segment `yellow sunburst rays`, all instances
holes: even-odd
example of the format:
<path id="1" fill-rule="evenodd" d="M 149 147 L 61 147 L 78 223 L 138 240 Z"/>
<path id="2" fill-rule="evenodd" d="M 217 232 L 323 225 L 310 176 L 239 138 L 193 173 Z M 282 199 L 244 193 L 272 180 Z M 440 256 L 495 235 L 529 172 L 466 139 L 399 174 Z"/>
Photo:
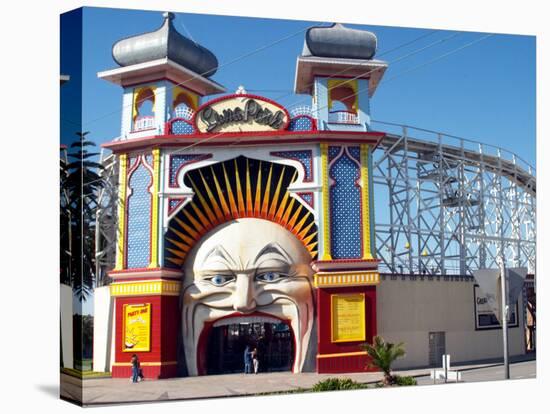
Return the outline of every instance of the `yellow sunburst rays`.
<path id="1" fill-rule="evenodd" d="M 276 221 L 278 221 L 282 220 L 283 215 L 285 211 L 286 206 L 290 196 L 290 194 L 287 189 L 284 194 L 278 209 L 276 210 L 275 217 L 274 217 Z M 297 176 L 297 171 L 295 171 L 289 183 L 289 185 L 294 182 Z"/>
<path id="2" fill-rule="evenodd" d="M 231 211 L 232 217 L 237 219 L 238 215 L 238 209 L 232 189 L 232 187 L 229 180 L 225 166 L 225 164 L 222 164 L 222 167 L 224 175 L 224 179 L 226 187 L 228 194 L 228 199 Z"/>
<path id="3" fill-rule="evenodd" d="M 208 203 L 201 192 L 198 187 L 189 175 L 189 179 L 196 196 L 197 196 L 202 207 L 208 218 L 209 222 L 210 225 L 207 227 L 210 227 L 216 224 L 217 224 L 216 216 L 215 216 L 210 207 Z M 202 178 L 202 174 L 201 172 L 201 176 Z"/>
<path id="4" fill-rule="evenodd" d="M 236 191 L 238 199 L 238 212 L 239 216 L 244 216 L 245 212 L 245 207 L 239 174 L 238 164 L 235 158 L 234 163 L 235 167 L 236 187 Z M 249 180 L 249 178 L 247 174 L 246 180 L 247 178 L 247 183 Z M 247 168 L 247 173 L 248 175 L 248 170 Z M 248 159 L 247 162 L 248 164 Z"/>
<path id="5" fill-rule="evenodd" d="M 283 179 L 285 174 L 285 167 L 283 166 L 275 192 L 273 196 L 273 199 L 267 215 L 269 220 L 273 220 L 275 217 L 276 210 Z"/>
<path id="6" fill-rule="evenodd" d="M 198 233 L 196 232 L 184 223 L 178 218 L 174 216 L 174 220 L 186 231 L 192 230 L 188 235 L 178 230 L 174 226 L 170 226 L 170 230 L 180 239 L 176 240 L 171 238 L 166 238 L 175 246 L 179 249 L 175 249 L 167 247 L 167 250 L 172 253 L 176 257 L 167 257 L 167 261 L 168 260 L 177 265 L 180 266 L 183 264 L 185 256 L 195 243 L 197 240 Z"/>
<path id="7" fill-rule="evenodd" d="M 270 164 L 270 168 L 267 180 L 265 187 L 265 192 L 261 210 L 261 217 L 266 218 L 268 217 L 268 213 L 270 197 L 271 182 L 273 169 L 273 164 Z"/>
<path id="8" fill-rule="evenodd" d="M 217 176 L 216 171 L 211 165 L 208 171 L 198 171 L 203 185 L 202 191 L 189 176 L 189 180 L 197 198 L 192 200 L 182 211 L 187 220 L 183 221 L 176 216 L 173 221 L 179 226 L 170 225 L 170 229 L 173 233 L 173 238 L 166 238 L 175 248 L 166 247 L 168 252 L 173 253 L 173 257 L 166 257 L 169 261 L 179 266 L 183 264 L 185 257 L 194 244 L 209 230 L 217 225 L 232 219 L 242 217 L 256 217 L 266 219 L 278 223 L 293 233 L 304 245 L 314 258 L 317 253 L 316 248 L 317 244 L 316 237 L 318 231 L 311 231 L 314 224 L 313 215 L 283 187 L 284 178 L 287 170 L 284 165 L 280 171 L 273 194 L 271 186 L 274 181 L 274 167 L 271 163 L 265 185 L 262 181 L 262 162 L 257 163 L 259 168 L 251 170 L 249 160 L 246 158 L 246 172 L 239 171 L 238 163 L 234 159 L 235 175 L 235 186 L 231 181 L 227 172 L 226 163 L 222 163 L 223 178 Z M 205 175 L 212 175 L 213 189 L 205 179 Z M 251 181 L 256 179 L 255 197 L 252 196 L 252 188 Z M 243 190 L 240 179 L 243 172 L 245 176 L 245 187 Z M 296 170 L 289 183 L 294 182 L 297 176 Z M 279 204 L 279 198 L 282 190 L 284 193 Z M 225 194 L 223 189 L 221 183 L 225 183 Z"/>
<path id="9" fill-rule="evenodd" d="M 224 214 L 220 208 L 212 191 L 210 187 L 204 177 L 203 172 L 199 169 L 199 173 L 207 194 L 208 200 L 210 200 L 215 216 L 215 220 L 216 224 L 218 224 L 224 221 Z"/>
<path id="10" fill-rule="evenodd" d="M 259 217 L 260 215 L 261 189 L 262 185 L 262 173 L 261 162 L 260 160 L 259 164 L 257 180 L 255 195 L 253 216 L 255 217 Z"/>
<path id="11" fill-rule="evenodd" d="M 219 201 L 220 201 L 220 205 L 224 219 L 230 219 L 232 215 L 231 216 L 231 211 L 227 203 L 226 202 L 225 197 L 220 186 L 214 170 L 212 166 L 211 165 L 211 170 L 213 178 Z"/>
<path id="12" fill-rule="evenodd" d="M 246 161 L 246 211 L 247 212 L 243 213 L 243 217 L 246 215 L 251 216 L 253 215 L 252 198 L 251 185 L 250 176 L 250 172 L 248 158 Z"/>

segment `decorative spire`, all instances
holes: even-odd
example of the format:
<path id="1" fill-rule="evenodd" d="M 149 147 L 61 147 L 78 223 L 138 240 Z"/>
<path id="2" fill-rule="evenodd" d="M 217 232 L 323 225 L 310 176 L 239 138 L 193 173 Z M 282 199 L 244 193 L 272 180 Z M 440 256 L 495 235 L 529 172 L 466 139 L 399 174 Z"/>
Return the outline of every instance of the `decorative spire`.
<path id="1" fill-rule="evenodd" d="M 317 26 L 309 28 L 306 33 L 302 56 L 311 56 L 341 58 L 369 60 L 373 58 L 376 51 L 377 43 L 377 39 L 373 32 L 348 28 L 339 23 L 335 23 L 330 26 Z"/>
<path id="2" fill-rule="evenodd" d="M 216 56 L 210 51 L 184 36 L 175 29 L 173 22 L 175 15 L 169 11 L 162 14 L 164 21 L 162 26 L 155 31 L 134 36 L 120 40 L 113 45 L 112 54 L 115 61 L 121 66 L 128 66 L 160 59 L 166 58 L 202 76 L 209 77 L 217 71 L 218 63 Z"/>
<path id="3" fill-rule="evenodd" d="M 166 11 L 162 15 L 165 20 L 167 19 L 172 20 L 176 17 L 175 16 L 174 13 Z"/>
<path id="4" fill-rule="evenodd" d="M 235 90 L 235 94 L 239 95 L 246 94 L 247 94 L 247 92 L 244 87 L 243 85 L 239 85 L 236 91 Z"/>

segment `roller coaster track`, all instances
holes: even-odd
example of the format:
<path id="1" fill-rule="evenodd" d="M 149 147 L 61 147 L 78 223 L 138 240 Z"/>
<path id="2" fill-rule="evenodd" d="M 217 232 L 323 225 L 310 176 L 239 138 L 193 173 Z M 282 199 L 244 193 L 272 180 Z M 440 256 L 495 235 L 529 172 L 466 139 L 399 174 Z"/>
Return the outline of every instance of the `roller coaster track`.
<path id="1" fill-rule="evenodd" d="M 530 273 L 534 274 L 536 250 L 536 179 L 533 167 L 511 152 L 475 141 L 432 131 L 403 125 L 373 121 L 374 125 L 382 125 L 387 134 L 374 152 L 372 171 L 374 185 L 375 239 L 377 255 L 381 260 L 380 268 L 383 273 L 418 275 L 457 275 L 468 276 L 478 268 L 497 267 L 499 261 L 503 259 L 508 266 L 527 266 Z M 97 213 L 98 232 L 97 237 L 97 280 L 103 280 L 106 273 L 114 265 L 117 204 L 117 169 L 115 156 L 111 155 L 101 157 L 106 168 L 102 173 L 107 184 L 100 195 L 100 208 Z"/>
<path id="2" fill-rule="evenodd" d="M 374 121 L 381 125 L 399 128 L 397 134 L 389 131 L 374 153 L 373 167 L 376 247 L 382 270 L 392 274 L 469 275 L 478 268 L 496 267 L 501 259 L 509 266 L 525 266 L 534 274 L 536 247 L 536 180 L 533 167 L 516 155 L 501 148 L 454 136 L 403 125 Z"/>

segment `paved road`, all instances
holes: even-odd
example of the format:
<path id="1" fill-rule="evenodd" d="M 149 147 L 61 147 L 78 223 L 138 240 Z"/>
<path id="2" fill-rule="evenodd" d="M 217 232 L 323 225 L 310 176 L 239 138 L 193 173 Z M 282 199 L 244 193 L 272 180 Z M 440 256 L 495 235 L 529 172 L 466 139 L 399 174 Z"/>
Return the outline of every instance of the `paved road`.
<path id="1" fill-rule="evenodd" d="M 254 375 L 232 374 L 145 381 L 137 384 L 132 384 L 129 379 L 120 379 L 104 378 L 83 380 L 84 388 L 80 389 L 80 380 L 62 373 L 61 393 L 65 398 L 79 400 L 83 399 L 85 405 L 95 405 L 144 401 L 174 400 L 251 395 L 261 393 L 295 390 L 299 388 L 310 388 L 319 381 L 331 377 L 346 377 L 362 383 L 373 383 L 381 380 L 382 376 L 379 372 L 340 374 L 326 374 L 308 373 L 294 374 L 287 372 Z M 490 362 L 453 366 L 453 369 L 459 369 L 462 373 L 462 382 L 490 381 L 503 379 L 503 365 Z M 511 379 L 534 378 L 536 371 L 536 360 L 525 361 L 524 359 L 511 364 Z M 399 375 L 415 376 L 420 386 L 434 383 L 429 377 L 430 368 L 420 369 L 394 372 Z"/>
<path id="2" fill-rule="evenodd" d="M 504 369 L 503 364 L 499 366 L 493 366 L 485 368 L 480 368 L 464 371 L 461 372 L 462 382 L 472 382 L 487 381 L 504 380 Z M 515 379 L 536 378 L 536 361 L 528 361 L 512 364 L 510 367 L 510 379 Z M 433 384 L 433 380 L 428 377 L 419 377 L 417 380 L 419 385 L 424 385 Z M 442 383 L 442 381 L 438 381 L 438 383 Z"/>

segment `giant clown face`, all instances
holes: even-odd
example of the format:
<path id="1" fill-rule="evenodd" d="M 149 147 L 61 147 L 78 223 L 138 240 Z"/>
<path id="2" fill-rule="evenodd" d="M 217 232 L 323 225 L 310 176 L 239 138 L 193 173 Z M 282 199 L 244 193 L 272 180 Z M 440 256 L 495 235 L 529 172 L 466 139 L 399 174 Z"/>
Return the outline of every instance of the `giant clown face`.
<path id="1" fill-rule="evenodd" d="M 316 340 L 312 331 L 314 320 L 314 301 L 312 283 L 313 272 L 310 266 L 311 255 L 301 242 L 290 232 L 278 224 L 266 220 L 254 218 L 240 218 L 219 226 L 202 237 L 189 253 L 184 264 L 185 278 L 183 293 L 182 320 L 183 341 L 188 372 L 191 376 L 200 374 L 199 359 L 208 340 L 208 327 L 244 323 L 253 319 L 267 322 L 282 321 L 287 322 L 291 328 L 295 339 L 293 372 L 313 369 L 312 348 Z"/>

